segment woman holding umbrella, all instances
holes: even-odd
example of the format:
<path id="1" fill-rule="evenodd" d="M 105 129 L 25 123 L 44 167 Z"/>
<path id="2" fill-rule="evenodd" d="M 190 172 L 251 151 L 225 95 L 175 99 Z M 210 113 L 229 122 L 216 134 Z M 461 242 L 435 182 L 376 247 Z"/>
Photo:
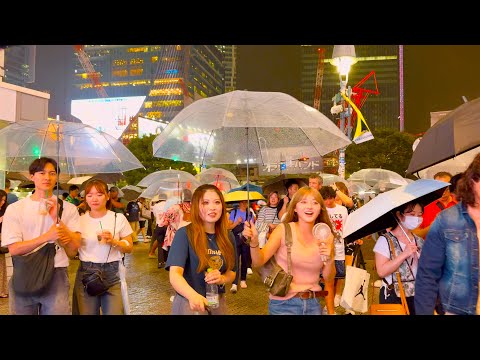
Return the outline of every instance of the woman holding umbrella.
<path id="1" fill-rule="evenodd" d="M 375 261 L 377 272 L 380 278 L 383 278 L 382 286 L 380 290 L 379 301 L 380 304 L 402 304 L 401 295 L 398 281 L 394 273 L 399 272 L 410 314 L 415 315 L 414 297 L 415 293 L 415 282 L 418 266 L 420 252 L 424 243 L 423 239 L 412 233 L 422 222 L 423 206 L 416 199 L 398 207 L 394 214 L 398 223 L 383 235 L 379 237 L 373 250 L 375 254 Z"/>
<path id="2" fill-rule="evenodd" d="M 333 232 L 332 225 L 323 200 L 319 192 L 311 187 L 302 187 L 293 196 L 284 220 L 272 233 L 268 241 L 263 248 L 259 249 L 258 232 L 253 222 L 247 223 L 242 234 L 247 238 L 251 238 L 250 247 L 252 259 L 252 265 L 256 267 L 264 265 L 273 256 L 281 267 L 287 270 L 287 247 L 285 243 L 285 226 L 290 226 L 292 233 L 291 259 L 293 279 L 290 285 L 288 292 L 284 297 L 269 295 L 269 315 L 322 315 L 319 299 L 325 295 L 319 284 L 321 272 L 325 281 L 332 281 L 335 275 L 333 248 L 333 235 L 331 234 L 326 242 L 321 246 L 313 236 L 313 228 L 316 223 L 322 222 L 327 224 Z M 322 258 L 329 255 L 328 259 Z"/>

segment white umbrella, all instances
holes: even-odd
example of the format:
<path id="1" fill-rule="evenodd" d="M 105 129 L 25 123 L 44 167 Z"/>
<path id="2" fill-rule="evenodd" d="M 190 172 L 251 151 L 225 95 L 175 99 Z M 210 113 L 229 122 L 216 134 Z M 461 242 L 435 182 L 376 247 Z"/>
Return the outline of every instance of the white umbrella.
<path id="1" fill-rule="evenodd" d="M 450 184 L 441 181 L 425 179 L 421 179 L 411 183 L 378 195 L 367 203 L 349 215 L 346 222 L 343 235 L 346 242 L 351 242 L 355 240 L 395 225 L 396 221 L 394 215 L 395 210 L 400 206 L 416 199 L 420 202 L 426 205 L 442 196 L 444 189 Z"/>

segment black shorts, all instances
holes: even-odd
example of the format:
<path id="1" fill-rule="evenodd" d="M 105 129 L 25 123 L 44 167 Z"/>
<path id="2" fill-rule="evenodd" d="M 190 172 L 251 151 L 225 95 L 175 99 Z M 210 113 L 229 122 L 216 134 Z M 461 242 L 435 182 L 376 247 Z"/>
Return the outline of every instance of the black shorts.
<path id="1" fill-rule="evenodd" d="M 146 228 L 145 227 L 146 220 L 139 220 L 139 225 L 140 229 Z"/>

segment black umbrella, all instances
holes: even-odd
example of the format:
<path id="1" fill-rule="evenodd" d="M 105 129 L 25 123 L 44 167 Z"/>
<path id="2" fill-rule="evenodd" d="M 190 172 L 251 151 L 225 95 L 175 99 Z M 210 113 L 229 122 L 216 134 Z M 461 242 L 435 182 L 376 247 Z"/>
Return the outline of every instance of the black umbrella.
<path id="1" fill-rule="evenodd" d="M 450 184 L 441 181 L 428 179 L 421 179 L 378 195 L 363 206 L 350 214 L 347 219 L 343 233 L 344 239 L 348 243 L 374 233 L 396 225 L 395 211 L 402 205 L 414 200 L 426 205 L 441 197 L 445 189 Z"/>
<path id="2" fill-rule="evenodd" d="M 411 174 L 457 156 L 479 146 L 480 144 L 480 97 L 461 105 L 446 115 L 425 133 L 415 150 L 407 170 L 407 174 Z"/>

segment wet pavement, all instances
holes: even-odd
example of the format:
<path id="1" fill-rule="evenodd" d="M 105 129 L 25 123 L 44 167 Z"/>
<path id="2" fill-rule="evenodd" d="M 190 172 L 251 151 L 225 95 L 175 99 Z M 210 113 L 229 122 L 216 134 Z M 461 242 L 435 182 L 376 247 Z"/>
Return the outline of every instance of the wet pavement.
<path id="1" fill-rule="evenodd" d="M 131 315 L 167 315 L 171 313 L 171 306 L 170 297 L 175 293 L 169 282 L 167 270 L 157 268 L 157 259 L 148 258 L 149 243 L 139 242 L 134 245 L 133 254 L 126 254 L 127 279 L 131 308 Z M 268 295 L 257 274 L 247 275 L 247 289 L 242 289 L 239 285 L 236 295 L 227 291 L 226 298 L 228 306 L 228 315 L 266 315 L 268 311 Z M 378 278 L 372 273 L 373 259 L 373 240 L 368 240 L 361 247 L 368 270 L 371 274 L 371 283 Z M 73 285 L 80 260 L 70 260 L 69 275 L 71 287 L 70 296 L 73 290 Z M 0 315 L 9 314 L 8 299 L 0 299 Z M 338 307 L 335 312 L 342 314 L 344 308 Z M 378 298 L 378 289 L 375 289 L 375 299 Z M 372 295 L 369 294 L 369 303 Z M 369 286 L 369 291 L 373 288 Z"/>

